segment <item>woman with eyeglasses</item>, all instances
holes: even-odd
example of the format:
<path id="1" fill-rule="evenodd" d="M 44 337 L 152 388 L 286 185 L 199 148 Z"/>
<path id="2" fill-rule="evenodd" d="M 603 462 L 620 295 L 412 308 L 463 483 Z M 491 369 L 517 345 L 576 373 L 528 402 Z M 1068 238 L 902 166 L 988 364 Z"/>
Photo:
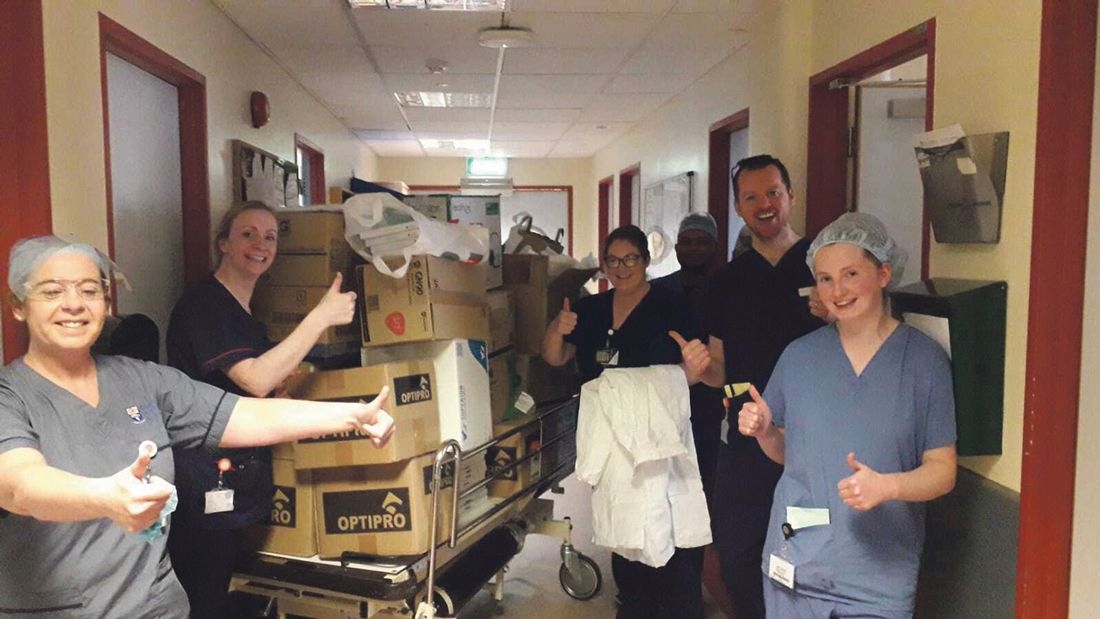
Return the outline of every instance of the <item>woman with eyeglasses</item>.
<path id="1" fill-rule="evenodd" d="M 710 360 L 705 347 L 698 339 L 687 340 L 697 329 L 691 323 L 688 303 L 682 295 L 668 288 L 651 286 L 645 277 L 650 258 L 646 236 L 637 226 L 627 225 L 612 231 L 604 241 L 602 269 L 613 288 L 606 292 L 582 298 L 573 305 L 566 300 L 561 311 L 547 328 L 542 345 L 542 356 L 550 365 L 561 366 L 575 358 L 582 380 L 587 381 L 598 377 L 605 368 L 637 368 L 655 365 L 682 364 L 690 383 L 696 382 Z M 703 547 L 677 548 L 665 567 L 655 568 L 613 553 L 612 570 L 619 592 L 619 617 L 702 618 L 701 578 Z"/>
<path id="2" fill-rule="evenodd" d="M 188 617 L 188 600 L 172 570 L 163 529 L 173 496 L 175 449 L 236 448 L 271 444 L 342 431 L 362 431 L 382 446 L 392 434 L 392 419 L 382 409 L 389 395 L 386 389 L 370 404 L 321 403 L 243 397 L 192 379 L 175 369 L 124 357 L 93 354 L 91 350 L 107 316 L 113 263 L 92 247 L 50 236 L 22 240 L 11 249 L 8 277 L 13 315 L 26 325 L 30 340 L 26 354 L 0 370 L 0 616 Z"/>
<path id="3" fill-rule="evenodd" d="M 242 396 L 266 397 L 274 393 L 295 370 L 328 327 L 350 323 L 354 317 L 356 293 L 340 291 L 342 280 L 339 274 L 324 297 L 287 338 L 275 345 L 268 339 L 266 326 L 251 316 L 251 300 L 259 278 L 270 269 L 277 254 L 278 224 L 272 209 L 261 202 L 247 202 L 231 207 L 221 219 L 216 233 L 217 259 L 216 271 L 186 291 L 173 310 L 166 335 L 168 363 L 193 378 Z M 181 499 L 169 545 L 173 566 L 191 602 L 192 616 L 204 619 L 230 618 L 246 611 L 234 609 L 228 589 L 232 573 L 242 559 L 243 535 L 249 525 L 270 520 L 273 491 L 271 453 L 267 447 L 216 451 L 182 450 L 176 456 L 176 481 Z M 220 483 L 233 490 L 233 503 L 212 508 L 206 498 Z M 229 470 L 222 474 L 218 463 L 228 460 Z"/>

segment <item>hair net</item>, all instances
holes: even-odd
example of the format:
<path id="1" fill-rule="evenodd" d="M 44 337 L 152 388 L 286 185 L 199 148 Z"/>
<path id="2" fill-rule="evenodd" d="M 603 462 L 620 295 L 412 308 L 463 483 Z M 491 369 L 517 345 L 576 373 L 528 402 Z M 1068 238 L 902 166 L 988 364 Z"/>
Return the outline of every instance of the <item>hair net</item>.
<path id="1" fill-rule="evenodd" d="M 709 235 L 712 239 L 717 240 L 717 226 L 713 217 L 709 213 L 693 212 L 684 217 L 679 226 L 678 235 L 693 230 L 699 230 Z"/>
<path id="2" fill-rule="evenodd" d="M 54 235 L 46 235 L 19 240 L 11 249 L 9 260 L 8 283 L 10 290 L 20 301 L 24 301 L 26 296 L 26 284 L 34 271 L 49 258 L 59 254 L 79 254 L 87 257 L 95 263 L 103 275 L 109 278 L 112 274 L 124 282 L 124 277 L 111 260 L 92 246 L 83 243 L 68 241 Z"/>
<path id="3" fill-rule="evenodd" d="M 882 222 L 871 214 L 857 212 L 850 212 L 842 215 L 823 229 L 812 242 L 807 252 L 807 265 L 813 270 L 815 254 L 823 247 L 838 243 L 851 244 L 867 251 L 883 264 L 890 264 L 892 271 L 890 286 L 901 279 L 907 259 L 907 254 L 890 236 Z"/>

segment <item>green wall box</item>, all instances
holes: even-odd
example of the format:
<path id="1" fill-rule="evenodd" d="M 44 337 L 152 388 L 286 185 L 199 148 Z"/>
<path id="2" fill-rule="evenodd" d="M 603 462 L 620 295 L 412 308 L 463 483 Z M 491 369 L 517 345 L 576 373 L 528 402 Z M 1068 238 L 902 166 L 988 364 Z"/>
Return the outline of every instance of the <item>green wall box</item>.
<path id="1" fill-rule="evenodd" d="M 902 287 L 891 293 L 893 313 L 899 318 L 931 334 L 942 344 L 949 343 L 954 386 L 959 456 L 998 455 L 1002 453 L 1007 284 L 1003 282 L 933 278 Z"/>

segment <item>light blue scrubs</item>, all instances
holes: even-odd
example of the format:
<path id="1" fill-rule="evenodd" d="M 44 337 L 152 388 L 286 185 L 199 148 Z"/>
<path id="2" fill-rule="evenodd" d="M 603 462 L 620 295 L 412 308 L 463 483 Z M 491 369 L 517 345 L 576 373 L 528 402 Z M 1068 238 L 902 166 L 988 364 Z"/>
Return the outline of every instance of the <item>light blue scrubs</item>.
<path id="1" fill-rule="evenodd" d="M 786 466 L 775 492 L 762 564 L 766 575 L 770 554 L 779 552 L 784 543 L 781 527 L 788 506 L 829 509 L 831 524 L 800 529 L 785 545 L 786 558 L 795 565 L 795 594 L 849 604 L 859 608 L 882 610 L 884 615 L 913 611 L 920 556 L 923 547 L 925 510 L 923 503 L 891 501 L 863 513 L 846 506 L 839 496 L 837 483 L 854 473 L 847 463 L 848 452 L 854 452 L 856 459 L 881 474 L 916 470 L 925 451 L 954 444 L 956 439 L 952 378 L 948 358 L 938 344 L 916 329 L 901 323 L 882 345 L 860 375 L 856 376 L 842 347 L 836 326 L 825 326 L 793 342 L 782 354 L 764 395 L 772 411 L 774 423 L 786 431 Z M 780 608 L 767 608 L 768 617 L 790 616 Z"/>

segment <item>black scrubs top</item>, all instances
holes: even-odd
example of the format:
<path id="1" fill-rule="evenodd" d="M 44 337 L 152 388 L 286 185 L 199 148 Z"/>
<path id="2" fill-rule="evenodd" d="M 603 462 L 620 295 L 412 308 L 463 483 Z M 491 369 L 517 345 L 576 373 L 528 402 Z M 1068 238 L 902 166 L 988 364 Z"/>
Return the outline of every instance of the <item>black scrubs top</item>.
<path id="1" fill-rule="evenodd" d="M 166 337 L 168 363 L 193 378 L 240 395 L 248 395 L 226 375 L 227 368 L 245 359 L 258 357 L 274 345 L 267 338 L 266 327 L 246 312 L 228 290 L 212 274 L 186 292 L 173 309 Z M 176 454 L 176 480 L 180 503 L 172 525 L 204 529 L 234 529 L 269 519 L 272 492 L 271 455 L 267 447 L 211 451 L 179 450 Z M 234 469 L 225 474 L 226 485 L 234 490 L 235 511 L 204 515 L 205 492 L 214 488 L 218 480 L 217 461 L 228 457 Z"/>
<path id="2" fill-rule="evenodd" d="M 578 300 L 572 309 L 579 316 L 575 331 L 564 337 L 565 341 L 576 346 L 576 358 L 582 381 L 586 382 L 601 375 L 603 368 L 596 360 L 596 351 L 610 347 L 618 350 L 617 367 L 644 367 L 663 364 L 679 364 L 682 360 L 678 344 L 668 335 L 668 331 L 675 330 L 689 340 L 696 336 L 697 329 L 690 322 L 688 305 L 682 296 L 666 288 L 651 285 L 650 289 L 618 329 L 612 332 L 614 289 Z"/>

